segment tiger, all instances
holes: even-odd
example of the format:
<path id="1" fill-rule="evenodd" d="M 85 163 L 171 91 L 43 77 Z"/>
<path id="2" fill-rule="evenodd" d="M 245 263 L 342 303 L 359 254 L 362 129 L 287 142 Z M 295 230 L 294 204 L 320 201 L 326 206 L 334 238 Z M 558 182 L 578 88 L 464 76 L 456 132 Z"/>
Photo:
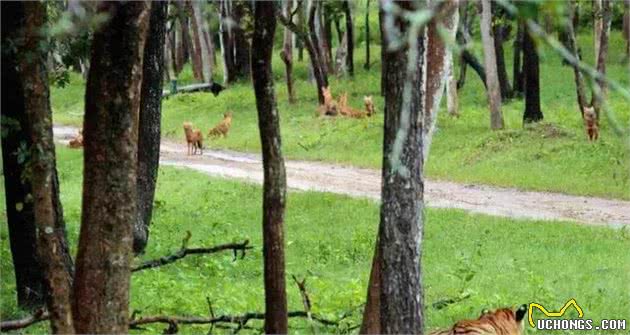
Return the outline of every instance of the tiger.
<path id="1" fill-rule="evenodd" d="M 527 305 L 522 305 L 515 310 L 511 308 L 503 308 L 492 311 L 484 310 L 479 318 L 475 320 L 463 320 L 456 323 L 450 328 L 441 330 L 437 330 L 429 333 L 429 335 L 455 335 L 459 334 L 474 335 L 520 335 L 524 334 L 523 321 L 527 312 Z"/>
<path id="2" fill-rule="evenodd" d="M 232 112 L 228 112 L 224 114 L 224 119 L 216 125 L 216 126 L 209 130 L 208 136 L 211 137 L 227 137 L 229 131 L 231 127 L 232 119 Z"/>

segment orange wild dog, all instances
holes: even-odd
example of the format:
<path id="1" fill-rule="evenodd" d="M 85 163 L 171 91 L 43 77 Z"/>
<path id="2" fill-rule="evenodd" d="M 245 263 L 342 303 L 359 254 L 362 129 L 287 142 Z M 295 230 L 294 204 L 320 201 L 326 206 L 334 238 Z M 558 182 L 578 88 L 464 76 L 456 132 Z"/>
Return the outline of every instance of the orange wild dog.
<path id="1" fill-rule="evenodd" d="M 368 116 L 372 116 L 375 115 L 375 108 L 371 94 L 370 96 L 364 96 L 364 101 L 365 109 L 367 113 Z"/>
<path id="2" fill-rule="evenodd" d="M 195 155 L 199 148 L 200 154 L 203 154 L 203 135 L 199 129 L 193 129 L 192 123 L 188 122 L 184 122 L 183 125 L 184 130 L 188 148 L 188 155 Z"/>
<path id="3" fill-rule="evenodd" d="M 514 310 L 510 308 L 504 308 L 493 311 L 483 311 L 480 317 L 475 320 L 463 320 L 456 323 L 450 328 L 443 330 L 434 331 L 429 333 L 429 335 L 453 335 L 457 334 L 480 335 L 522 335 L 524 332 L 523 325 L 523 321 L 527 313 L 527 305 L 521 305 L 518 309 Z"/>
<path id="4" fill-rule="evenodd" d="M 584 107 L 583 116 L 584 124 L 587 134 L 589 141 L 595 141 L 598 139 L 599 131 L 597 117 L 593 106 L 590 107 Z"/>
<path id="5" fill-rule="evenodd" d="M 374 108 L 373 103 L 370 97 L 364 97 L 365 111 L 356 110 L 347 104 L 347 92 L 342 94 L 339 98 L 339 111 L 341 115 L 354 118 L 363 118 L 372 116 L 374 113 Z"/>
<path id="6" fill-rule="evenodd" d="M 228 112 L 224 114 L 224 119 L 216 125 L 216 126 L 209 130 L 208 136 L 211 137 L 227 137 L 229 131 L 231 127 L 233 113 L 232 112 Z"/>
<path id="7" fill-rule="evenodd" d="M 79 133 L 73 138 L 68 142 L 68 147 L 73 148 L 79 148 L 83 147 L 83 133 L 82 135 L 83 130 L 81 129 L 79 129 Z"/>
<path id="8" fill-rule="evenodd" d="M 319 106 L 318 109 L 320 116 L 336 116 L 338 113 L 338 103 L 334 100 L 329 87 L 322 87 L 322 94 L 324 97 L 324 104 Z"/>

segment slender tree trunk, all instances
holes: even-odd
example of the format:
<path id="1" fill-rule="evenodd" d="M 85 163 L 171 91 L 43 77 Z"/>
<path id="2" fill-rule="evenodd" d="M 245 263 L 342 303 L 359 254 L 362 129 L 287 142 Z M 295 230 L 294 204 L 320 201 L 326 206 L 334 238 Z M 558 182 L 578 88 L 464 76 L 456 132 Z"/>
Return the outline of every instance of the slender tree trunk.
<path id="1" fill-rule="evenodd" d="M 1 115 L 3 132 L 2 141 L 2 161 L 4 177 L 6 212 L 10 245 L 16 282 L 17 302 L 19 307 L 30 310 L 42 306 L 45 302 L 46 293 L 43 268 L 39 261 L 37 251 L 36 230 L 33 205 L 33 201 L 27 201 L 27 197 L 32 193 L 30 180 L 22 180 L 28 163 L 20 158 L 20 152 L 27 148 L 32 148 L 32 143 L 27 131 L 29 124 L 26 114 L 24 97 L 23 78 L 17 67 L 18 54 L 15 48 L 3 48 L 2 55 L 2 100 L 2 111 Z M 11 45 L 22 39 L 19 34 L 21 28 L 25 25 L 24 3 L 18 2 L 1 2 L 2 23 L 2 46 Z"/>
<path id="2" fill-rule="evenodd" d="M 223 70 L 224 84 L 231 84 L 236 80 L 235 65 L 233 49 L 233 31 L 230 24 L 231 18 L 231 0 L 219 0 L 220 13 L 220 39 L 223 62 Z"/>
<path id="3" fill-rule="evenodd" d="M 623 32 L 623 36 L 626 44 L 625 49 L 626 63 L 627 61 L 629 65 L 630 63 L 630 0 L 624 0 L 624 5 L 623 26 L 622 30 Z"/>
<path id="4" fill-rule="evenodd" d="M 334 69 L 332 63 L 332 56 L 330 42 L 330 33 L 328 33 L 330 21 L 328 20 L 326 11 L 324 7 L 324 2 L 322 1 L 313 0 L 316 11 L 313 22 L 315 27 L 315 32 L 319 56 L 321 62 L 324 67 L 326 74 L 334 73 Z"/>
<path id="5" fill-rule="evenodd" d="M 503 129 L 504 125 L 501 107 L 501 96 L 498 78 L 494 46 L 494 39 L 491 33 L 491 5 L 490 0 L 481 0 L 482 6 L 482 16 L 480 22 L 484 53 L 484 58 L 487 87 L 487 91 L 490 108 L 490 118 L 491 128 L 494 130 Z"/>
<path id="6" fill-rule="evenodd" d="M 385 334 L 422 334 L 424 324 L 421 258 L 423 222 L 423 152 L 423 122 L 416 121 L 422 119 L 424 95 L 426 91 L 423 70 L 426 36 L 423 31 L 416 42 L 417 46 L 411 45 L 408 51 L 404 50 L 391 51 L 387 61 L 392 61 L 387 66 L 387 85 L 385 93 L 385 115 L 383 153 L 381 218 L 379 229 L 379 244 L 381 256 L 381 292 L 380 299 L 381 331 Z M 409 22 L 397 22 L 403 33 L 408 30 Z M 416 53 L 417 59 L 413 64 L 409 64 L 408 52 Z M 410 2 L 402 1 L 397 4 L 409 10 L 414 5 Z M 410 95 L 406 98 L 402 98 L 406 94 Z"/>
<path id="7" fill-rule="evenodd" d="M 283 46 L 280 56 L 285 65 L 286 81 L 287 86 L 288 100 L 291 104 L 295 103 L 295 95 L 293 83 L 292 69 L 293 63 L 293 34 L 290 29 L 285 27 L 284 29 Z M 293 0 L 284 0 L 283 5 L 283 14 L 285 17 L 290 18 L 293 7 Z"/>
<path id="8" fill-rule="evenodd" d="M 370 0 L 366 0 L 365 24 L 365 53 L 366 57 L 365 60 L 364 69 L 369 70 L 370 66 L 370 29 L 369 18 L 370 4 Z"/>
<path id="9" fill-rule="evenodd" d="M 593 45 L 595 64 L 597 64 L 598 60 L 601 40 L 601 36 L 603 31 L 603 0 L 592 0 L 593 29 Z"/>
<path id="10" fill-rule="evenodd" d="M 191 2 L 186 0 L 174 1 L 179 10 L 180 16 L 180 21 L 185 21 L 181 19 L 181 15 L 185 15 L 186 18 L 190 20 L 192 32 L 191 39 L 192 43 L 190 45 L 192 63 L 193 75 L 197 82 L 205 82 L 204 78 L 202 56 L 201 37 L 199 31 L 199 27 Z"/>
<path id="11" fill-rule="evenodd" d="M 316 26 L 317 4 L 311 1 L 308 12 L 308 23 L 310 39 L 304 39 L 305 43 L 305 46 L 310 57 L 314 76 L 316 81 L 318 93 L 318 99 L 320 104 L 324 104 L 324 99 L 322 91 L 322 88 L 328 87 L 327 72 L 325 68 L 325 62 L 322 55 L 323 53 L 319 47 L 320 43 L 318 37 Z"/>
<path id="12" fill-rule="evenodd" d="M 509 38 L 510 30 L 510 25 L 504 22 L 507 20 L 504 10 L 494 3 L 492 5 L 492 10 L 495 21 L 492 25 L 492 31 L 493 31 L 495 55 L 497 64 L 497 70 L 501 96 L 502 100 L 505 101 L 511 98 L 512 94 L 507 71 L 503 47 L 503 43 Z"/>
<path id="13" fill-rule="evenodd" d="M 350 76 L 354 76 L 354 37 L 353 22 L 351 12 L 350 4 L 348 0 L 345 0 L 343 4 L 345 15 L 346 30 L 345 33 L 347 37 L 347 42 L 346 46 L 347 52 L 346 59 L 346 68 Z"/>
<path id="14" fill-rule="evenodd" d="M 606 62 L 609 45 L 609 37 L 612 15 L 612 6 L 609 0 L 599 0 L 601 3 L 601 30 L 597 60 L 597 70 L 604 78 L 606 75 Z M 599 88 L 598 92 L 594 91 L 592 97 L 591 104 L 594 108 L 597 117 L 597 121 L 599 121 L 604 102 L 607 96 L 607 85 L 605 80 L 601 79 L 597 79 L 596 82 Z"/>
<path id="15" fill-rule="evenodd" d="M 527 27 L 525 27 L 523 44 L 524 54 L 523 61 L 524 65 L 523 69 L 524 73 L 525 97 L 525 109 L 522 122 L 527 123 L 537 122 L 543 120 L 543 114 L 540 107 L 540 88 L 539 65 L 539 60 L 535 42 L 529 32 Z"/>
<path id="16" fill-rule="evenodd" d="M 162 82 L 164 67 L 164 48 L 166 13 L 167 2 L 153 2 L 151 8 L 150 25 L 144 50 L 142 83 L 141 90 L 138 134 L 137 203 L 138 213 L 134 228 L 134 240 L 133 249 L 136 254 L 143 253 L 149 238 L 149 226 L 151 222 L 156 183 L 158 175 L 160 144 L 160 131 Z"/>
<path id="17" fill-rule="evenodd" d="M 574 77 L 576 88 L 576 93 L 579 110 L 583 116 L 584 108 L 588 106 L 586 95 L 586 90 L 583 76 L 581 71 L 577 65 L 573 65 Z M 581 60 L 581 57 L 578 50 L 579 50 L 573 24 L 569 22 L 566 27 L 567 35 L 567 45 L 569 50 L 577 60 Z M 576 11 L 576 0 L 570 0 L 568 3 L 568 12 L 570 20 L 572 22 Z"/>
<path id="18" fill-rule="evenodd" d="M 208 53 L 208 47 L 206 43 L 206 39 L 204 35 L 204 31 L 203 27 L 204 23 L 201 6 L 202 2 L 195 0 L 189 0 L 187 3 L 187 9 L 190 14 L 191 24 L 193 32 L 193 37 L 195 53 L 195 57 L 199 62 L 200 70 L 202 77 L 201 81 L 205 83 L 211 83 L 211 60 Z"/>
<path id="19" fill-rule="evenodd" d="M 176 6 L 178 18 L 181 28 L 181 33 L 182 41 L 181 46 L 183 50 L 184 56 L 182 60 L 182 67 L 189 58 L 190 58 L 192 64 L 193 76 L 196 80 L 202 82 L 203 80 L 203 74 L 201 60 L 201 56 L 198 48 L 200 48 L 196 34 L 196 30 L 193 25 L 193 34 L 191 34 L 189 26 L 189 18 L 191 17 L 191 13 L 187 10 L 185 2 L 187 0 L 177 0 L 172 2 Z"/>
<path id="20" fill-rule="evenodd" d="M 449 60 L 448 59 L 449 65 L 447 81 L 446 89 L 447 97 L 447 111 L 449 115 L 455 117 L 459 117 L 458 97 L 457 86 L 457 81 L 455 75 L 455 71 L 454 62 L 452 54 Z"/>
<path id="21" fill-rule="evenodd" d="M 474 16 L 470 16 L 468 12 L 468 4 L 466 0 L 459 1 L 459 10 L 460 20 L 456 36 L 456 40 L 459 46 L 463 49 L 461 53 L 459 61 L 460 63 L 460 72 L 457 84 L 458 89 L 463 88 L 465 83 L 467 66 L 470 66 L 477 74 L 485 87 L 487 87 L 486 80 L 486 76 L 484 67 L 470 50 L 468 49 L 472 39 L 471 34 L 470 36 L 471 23 L 474 19 Z"/>
<path id="22" fill-rule="evenodd" d="M 454 39 L 456 34 L 459 15 L 458 11 L 457 0 L 448 0 L 445 4 L 444 13 L 440 21 L 433 20 L 429 23 L 427 31 L 427 46 L 425 55 L 426 69 L 426 87 L 423 117 L 423 126 L 422 130 L 423 134 L 422 144 L 423 162 L 426 164 L 438 114 L 440 104 L 448 77 L 449 71 L 449 60 L 451 57 L 451 52 L 446 46 L 440 34 L 439 27 L 441 27 L 449 33 L 449 38 Z"/>
<path id="23" fill-rule="evenodd" d="M 263 242 L 265 297 L 265 334 L 286 334 L 288 330 L 286 290 L 285 284 L 284 235 L 284 216 L 286 197 L 286 175 L 281 146 L 280 126 L 273 81 L 272 64 L 273 39 L 276 26 L 276 20 L 273 2 L 260 1 L 255 3 L 253 50 L 251 63 L 259 122 L 259 128 L 261 140 L 264 172 L 263 197 Z"/>
<path id="24" fill-rule="evenodd" d="M 513 89 L 514 95 L 522 95 L 524 91 L 523 82 L 524 82 L 523 71 L 521 64 L 522 57 L 523 53 L 522 47 L 523 43 L 524 22 L 517 20 L 517 32 L 513 44 L 514 53 L 513 54 Z"/>
<path id="25" fill-rule="evenodd" d="M 76 331 L 80 333 L 128 333 L 128 309 L 134 223 L 137 219 L 137 161 L 138 126 L 143 68 L 143 51 L 149 23 L 150 11 L 148 2 L 100 3 L 98 12 L 111 14 L 109 20 L 93 34 L 91 67 L 86 88 L 84 132 L 84 181 L 81 230 L 78 249 L 73 312 Z"/>

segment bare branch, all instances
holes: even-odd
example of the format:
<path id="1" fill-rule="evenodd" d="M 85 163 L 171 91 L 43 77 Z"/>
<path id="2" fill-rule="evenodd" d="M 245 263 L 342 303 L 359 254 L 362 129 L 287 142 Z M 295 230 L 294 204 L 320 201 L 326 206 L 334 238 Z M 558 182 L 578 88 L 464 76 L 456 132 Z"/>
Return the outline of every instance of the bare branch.
<path id="1" fill-rule="evenodd" d="M 0 332 L 5 332 L 25 328 L 42 321 L 48 320 L 50 314 L 44 309 L 39 309 L 33 314 L 21 319 L 4 321 L 0 322 Z"/>
<path id="2" fill-rule="evenodd" d="M 172 263 L 189 255 L 196 254 L 206 254 L 215 253 L 227 250 L 232 250 L 234 253 L 234 260 L 237 259 L 239 250 L 241 253 L 241 260 L 245 255 L 245 251 L 254 247 L 248 246 L 249 241 L 247 240 L 240 243 L 232 243 L 220 245 L 208 248 L 186 248 L 187 241 L 185 240 L 183 247 L 178 251 L 174 253 L 157 259 L 146 261 L 137 266 L 132 269 L 132 272 L 163 266 Z"/>

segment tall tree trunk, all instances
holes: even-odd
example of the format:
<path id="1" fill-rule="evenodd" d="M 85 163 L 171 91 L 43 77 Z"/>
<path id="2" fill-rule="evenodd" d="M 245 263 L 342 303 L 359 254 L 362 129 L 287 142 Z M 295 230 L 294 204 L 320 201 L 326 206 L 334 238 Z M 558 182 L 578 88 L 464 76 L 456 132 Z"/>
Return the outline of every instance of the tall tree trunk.
<path id="1" fill-rule="evenodd" d="M 424 105 L 422 135 L 423 135 L 422 144 L 423 162 L 426 164 L 438 114 L 440 104 L 448 77 L 449 71 L 449 60 L 451 57 L 451 53 L 442 39 L 439 29 L 442 28 L 448 32 L 449 38 L 454 39 L 456 34 L 459 15 L 458 11 L 457 0 L 448 0 L 442 10 L 444 13 L 440 21 L 433 20 L 428 24 L 427 35 L 427 44 L 425 56 L 426 68 L 426 88 Z"/>
<path id="2" fill-rule="evenodd" d="M 195 14 L 193 10 L 191 2 L 186 0 L 174 1 L 174 2 L 178 8 L 178 13 L 180 13 L 180 20 L 182 23 L 186 20 L 181 18 L 183 17 L 190 20 L 192 32 L 190 39 L 191 43 L 190 46 L 193 75 L 197 82 L 204 82 L 204 77 L 202 59 L 202 51 L 201 40 L 199 32 L 199 27 L 196 20 Z"/>
<path id="3" fill-rule="evenodd" d="M 208 46 L 206 43 L 206 39 L 204 35 L 204 21 L 201 6 L 202 2 L 194 0 L 190 0 L 186 2 L 186 7 L 190 15 L 191 24 L 193 32 L 194 57 L 199 63 L 199 71 L 202 77 L 201 81 L 205 83 L 211 83 L 211 60 L 208 53 Z"/>
<path id="4" fill-rule="evenodd" d="M 350 4 L 348 0 L 345 0 L 343 4 L 345 16 L 346 29 L 345 31 L 347 38 L 347 42 L 346 47 L 347 51 L 346 60 L 346 68 L 350 76 L 354 76 L 354 37 L 353 22 L 351 12 Z"/>
<path id="5" fill-rule="evenodd" d="M 156 183 L 158 174 L 160 143 L 160 131 L 162 82 L 164 67 L 164 49 L 166 12 L 167 2 L 154 2 L 151 6 L 149 29 L 143 55 L 143 70 L 140 103 L 138 134 L 137 198 L 137 218 L 134 228 L 134 237 L 133 250 L 135 254 L 143 253 L 149 237 L 149 226 L 151 222 Z"/>
<path id="6" fill-rule="evenodd" d="M 490 118 L 491 128 L 494 130 L 503 129 L 504 125 L 501 107 L 501 94 L 498 79 L 496 57 L 495 59 L 494 40 L 491 31 L 491 4 L 490 0 L 481 0 L 482 8 L 482 16 L 480 20 L 482 40 L 484 52 L 484 58 L 487 87 L 487 92 L 490 108 Z"/>
<path id="7" fill-rule="evenodd" d="M 252 74 L 257 106 L 262 150 L 264 174 L 263 195 L 263 243 L 265 298 L 265 334 L 286 334 L 288 330 L 286 290 L 285 285 L 284 227 L 284 216 L 286 197 L 286 175 L 281 146 L 280 124 L 275 95 L 272 70 L 272 62 L 273 40 L 276 27 L 276 20 L 273 2 L 260 1 L 255 3 L 254 29 L 252 61 Z"/>
<path id="8" fill-rule="evenodd" d="M 523 122 L 528 123 L 537 122 L 543 119 L 543 114 L 540 107 L 540 88 L 539 65 L 539 59 L 536 48 L 536 45 L 526 25 L 524 33 L 523 48 L 524 51 L 523 64 L 525 92 L 525 110 L 523 116 Z"/>
<path id="9" fill-rule="evenodd" d="M 368 70 L 370 67 L 370 29 L 369 18 L 370 4 L 370 0 L 366 0 L 365 22 L 365 53 L 366 57 L 365 60 L 364 69 Z"/>
<path id="10" fill-rule="evenodd" d="M 447 102 L 447 111 L 450 116 L 457 117 L 459 116 L 459 110 L 457 86 L 457 81 L 455 75 L 455 71 L 453 55 L 451 54 L 449 61 L 448 59 L 449 64 L 447 82 L 446 86 Z"/>
<path id="11" fill-rule="evenodd" d="M 219 0 L 220 16 L 220 39 L 223 62 L 223 70 L 224 84 L 232 84 L 236 79 L 235 63 L 234 59 L 233 46 L 234 43 L 233 30 L 231 26 L 231 0 Z"/>
<path id="12" fill-rule="evenodd" d="M 422 119 L 424 95 L 426 91 L 423 71 L 424 55 L 426 43 L 424 31 L 407 50 L 388 51 L 392 55 L 386 60 L 392 62 L 387 65 L 387 84 L 385 92 L 385 112 L 382 177 L 382 189 L 379 234 L 379 244 L 381 256 L 381 293 L 380 297 L 381 331 L 385 334 L 403 333 L 408 334 L 422 334 L 424 323 L 421 259 L 423 222 L 423 152 L 423 122 L 417 121 Z M 409 30 L 409 23 L 400 21 L 396 24 L 401 28 L 403 34 Z M 412 9 L 412 2 L 401 1 L 397 4 L 406 9 Z M 409 64 L 409 52 L 413 52 L 418 59 Z"/>
<path id="13" fill-rule="evenodd" d="M 77 259 L 73 312 L 76 331 L 80 333 L 127 333 L 129 320 L 128 309 L 134 223 L 137 219 L 137 161 L 138 125 L 143 69 L 143 51 L 149 23 L 150 11 L 148 2 L 100 3 L 98 9 L 102 13 L 109 13 L 110 19 L 93 34 L 91 66 L 86 89 L 84 131 L 84 180 L 81 229 Z"/>
<path id="14" fill-rule="evenodd" d="M 456 42 L 462 49 L 459 60 L 460 66 L 460 72 L 457 84 L 458 89 L 463 88 L 465 83 L 467 66 L 470 66 L 477 74 L 485 87 L 487 87 L 485 70 L 483 66 L 475 56 L 469 49 L 472 38 L 470 34 L 471 24 L 475 17 L 469 15 L 468 4 L 466 0 L 459 1 L 459 13 L 460 17 L 456 37 Z"/>
<path id="15" fill-rule="evenodd" d="M 609 0 L 599 0 L 601 3 L 601 30 L 598 53 L 597 56 L 597 71 L 601 74 L 601 78 L 596 80 L 599 89 L 593 92 L 591 103 L 595 110 L 597 121 L 599 121 L 604 102 L 607 96 L 607 85 L 605 80 L 603 79 L 606 75 L 606 62 L 609 45 L 609 37 L 612 15 L 612 6 Z"/>
<path id="16" fill-rule="evenodd" d="M 249 80 L 250 76 L 250 46 L 245 34 L 244 23 L 248 18 L 249 2 L 244 0 L 233 0 L 233 6 L 232 17 L 235 23 L 233 44 L 235 59 L 234 57 L 235 62 L 236 78 L 239 79 Z"/>
<path id="17" fill-rule="evenodd" d="M 524 22 L 518 19 L 517 24 L 517 32 L 513 44 L 514 53 L 513 54 L 513 89 L 514 95 L 522 95 L 524 91 L 523 81 L 524 82 L 523 70 L 521 66 L 521 62 L 523 53 L 523 42 Z"/>
<path id="18" fill-rule="evenodd" d="M 41 35 L 46 21 L 46 6 L 39 2 L 2 4 L 3 22 L 2 40 L 4 45 L 10 39 L 14 47 L 3 51 L 3 66 L 9 62 L 11 67 L 3 67 L 3 97 L 9 101 L 9 110 L 15 108 L 13 113 L 3 107 L 3 119 L 16 128 L 18 122 L 25 121 L 24 128 L 13 129 L 23 134 L 14 134 L 14 140 L 28 136 L 27 142 L 15 143 L 21 149 L 8 153 L 17 156 L 17 163 L 11 157 L 7 163 L 15 164 L 19 173 L 28 164 L 29 170 L 28 179 L 25 184 L 21 184 L 22 175 L 6 183 L 17 187 L 18 195 L 7 194 L 7 200 L 14 196 L 24 196 L 20 199 L 12 198 L 13 208 L 7 208 L 8 214 L 13 210 L 25 210 L 24 214 L 12 219 L 30 219 L 34 221 L 18 228 L 18 236 L 22 234 L 28 244 L 17 250 L 29 252 L 23 255 L 13 255 L 15 259 L 33 262 L 35 289 L 39 289 L 40 294 L 46 291 L 52 331 L 58 333 L 69 333 L 73 332 L 70 298 L 71 294 L 72 262 L 69 254 L 61 205 L 59 198 L 59 187 L 57 175 L 55 151 L 52 133 L 52 112 L 50 106 L 48 80 L 46 65 L 46 51 L 42 47 L 45 37 Z M 28 161 L 20 162 L 19 150 L 29 150 L 20 154 L 26 155 Z M 3 141 L 3 150 L 10 149 L 12 143 Z M 5 114 L 18 116 L 12 123 Z M 11 90 L 16 96 L 4 95 L 6 89 Z M 33 236 L 35 241 L 37 256 L 33 255 Z M 42 274 L 46 290 L 41 287 Z M 20 194 L 20 191 L 30 191 L 30 194 Z M 4 26 L 5 19 L 10 26 Z M 26 199 L 32 196 L 32 202 Z"/>
<path id="19" fill-rule="evenodd" d="M 3 130 L 2 143 L 2 159 L 4 178 L 6 209 L 9 239 L 15 274 L 18 306 L 25 309 L 34 309 L 42 306 L 45 302 L 46 293 L 43 269 L 37 254 L 36 230 L 33 205 L 33 201 L 27 201 L 27 197 L 32 193 L 30 180 L 22 180 L 28 162 L 21 159 L 24 149 L 32 148 L 32 143 L 28 133 L 29 123 L 26 114 L 24 97 L 23 78 L 17 68 L 17 49 L 4 47 L 10 45 L 23 38 L 18 34 L 24 25 L 24 3 L 18 2 L 1 2 L 2 47 L 2 105 L 1 122 Z"/>
<path id="20" fill-rule="evenodd" d="M 593 29 L 593 39 L 594 61 L 596 65 L 598 61 L 601 40 L 601 36 L 603 31 L 603 0 L 592 0 Z"/>
<path id="21" fill-rule="evenodd" d="M 624 0 L 624 6 L 623 25 L 622 29 L 623 33 L 623 37 L 626 43 L 625 50 L 626 61 L 630 66 L 630 0 Z"/>
<path id="22" fill-rule="evenodd" d="M 284 29 L 283 46 L 280 56 L 285 65 L 286 82 L 287 86 L 288 100 L 291 104 L 295 103 L 295 93 L 293 83 L 292 69 L 293 63 L 293 34 L 290 29 L 285 27 Z M 291 12 L 293 9 L 293 0 L 283 0 L 283 15 L 291 20 Z"/>
<path id="23" fill-rule="evenodd" d="M 366 301 L 362 318 L 362 323 L 360 329 L 359 334 L 381 334 L 381 313 L 380 309 L 381 281 L 381 268 L 382 258 L 380 254 L 380 244 L 377 236 L 368 285 Z"/>
<path id="24" fill-rule="evenodd" d="M 570 19 L 566 26 L 567 36 L 567 46 L 569 50 L 577 60 L 581 60 L 579 50 L 575 33 L 574 26 L 571 22 L 576 14 L 576 0 L 570 0 L 568 3 L 568 13 Z M 588 106 L 586 95 L 586 90 L 583 75 L 577 64 L 573 65 L 574 79 L 576 87 L 576 93 L 578 105 L 581 114 L 583 115 L 584 111 L 584 108 Z"/>
<path id="25" fill-rule="evenodd" d="M 503 47 L 503 42 L 509 39 L 510 29 L 510 25 L 506 23 L 507 17 L 504 10 L 494 3 L 492 5 L 492 10 L 495 21 L 492 25 L 492 28 L 494 40 L 494 47 L 497 66 L 497 70 L 501 96 L 503 101 L 508 100 L 512 95 L 509 79 L 507 71 Z"/>
<path id="26" fill-rule="evenodd" d="M 201 67 L 201 61 L 200 56 L 195 49 L 195 40 L 190 32 L 189 23 L 190 14 L 186 8 L 184 0 L 177 0 L 172 2 L 176 6 L 177 15 L 181 30 L 181 42 L 180 46 L 183 57 L 181 61 L 181 68 L 190 59 L 192 64 L 193 76 L 197 81 L 203 81 L 203 75 Z"/>
<path id="27" fill-rule="evenodd" d="M 313 0 L 316 11 L 314 19 L 315 32 L 317 43 L 316 45 L 318 50 L 320 60 L 325 69 L 326 74 L 334 73 L 334 68 L 332 62 L 332 54 L 330 42 L 330 21 L 323 1 L 319 1 Z"/>
<path id="28" fill-rule="evenodd" d="M 388 72 L 387 65 L 391 62 L 385 59 L 390 55 L 387 51 L 387 44 L 381 44 L 381 81 L 380 90 L 381 96 L 385 96 L 385 92 L 387 85 L 387 80 L 388 76 L 386 76 L 387 70 Z M 386 42 L 386 38 L 382 37 L 385 35 L 385 23 L 384 21 L 385 17 L 385 13 L 382 5 L 380 4 L 382 0 L 379 0 L 379 30 L 381 38 L 381 43 Z"/>

